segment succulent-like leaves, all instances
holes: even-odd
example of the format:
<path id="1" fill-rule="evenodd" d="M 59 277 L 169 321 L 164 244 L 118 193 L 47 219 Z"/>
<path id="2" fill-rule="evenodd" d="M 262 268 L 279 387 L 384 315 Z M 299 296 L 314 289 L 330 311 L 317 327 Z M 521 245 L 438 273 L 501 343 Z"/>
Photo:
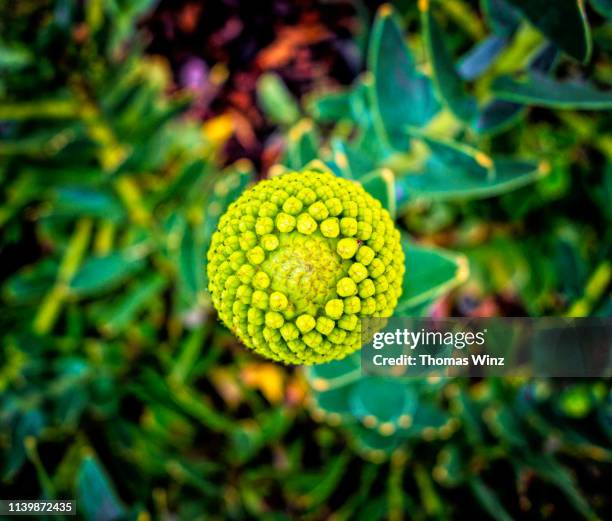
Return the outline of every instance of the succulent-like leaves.
<path id="1" fill-rule="evenodd" d="M 406 144 L 401 130 L 407 125 L 414 126 L 423 126 L 434 116 L 438 109 L 429 79 L 417 71 L 413 58 L 406 44 L 396 16 L 389 4 L 385 4 L 379 11 L 372 30 L 368 58 L 368 67 L 374 77 L 370 92 L 375 112 L 373 113 L 375 126 L 381 138 L 387 140 L 390 145 L 398 149 L 405 149 Z"/>
<path id="2" fill-rule="evenodd" d="M 534 71 L 525 75 L 525 77 L 517 80 L 507 76 L 497 77 L 492 86 L 493 92 L 502 100 L 513 102 L 558 109 L 597 110 L 612 110 L 612 90 L 602 91 L 584 82 L 559 81 Z"/>
<path id="3" fill-rule="evenodd" d="M 421 15 L 423 34 L 430 62 L 432 66 L 433 78 L 438 96 L 459 119 L 468 122 L 475 117 L 477 110 L 476 100 L 465 90 L 463 82 L 456 68 L 443 40 L 442 32 L 430 9 L 429 3 L 425 3 L 425 8 Z"/>
<path id="4" fill-rule="evenodd" d="M 434 300 L 466 280 L 469 270 L 465 257 L 436 249 L 423 247 L 403 240 L 404 251 L 406 258 L 406 272 L 404 280 L 402 296 L 396 309 L 396 316 L 408 316 L 424 305 L 431 304 Z"/>
<path id="5" fill-rule="evenodd" d="M 258 79 L 257 89 L 258 101 L 270 121 L 277 124 L 286 125 L 294 124 L 300 118 L 300 111 L 294 99 L 280 78 L 275 73 L 265 73 Z"/>
<path id="6" fill-rule="evenodd" d="M 584 63 L 589 60 L 592 50 L 592 39 L 584 8 L 584 2 L 580 0 L 506 0 L 523 13 L 526 17 L 532 23 L 561 49 L 577 60 Z"/>
<path id="7" fill-rule="evenodd" d="M 397 180 L 398 188 L 404 196 L 406 201 L 423 197 L 437 200 L 481 198 L 500 194 L 530 183 L 548 173 L 549 168 L 545 163 L 539 164 L 532 161 L 503 158 L 491 158 L 485 154 L 465 145 L 438 139 L 410 130 L 411 134 L 426 143 L 432 153 L 421 171 L 408 173 Z"/>

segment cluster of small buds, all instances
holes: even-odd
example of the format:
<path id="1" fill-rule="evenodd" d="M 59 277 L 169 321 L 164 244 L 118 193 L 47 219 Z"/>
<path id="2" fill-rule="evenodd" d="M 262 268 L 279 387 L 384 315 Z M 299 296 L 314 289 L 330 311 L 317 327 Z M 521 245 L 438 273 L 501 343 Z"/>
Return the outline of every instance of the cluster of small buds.
<path id="1" fill-rule="evenodd" d="M 288 173 L 259 183 L 242 194 L 221 218 L 208 252 L 209 287 L 214 305 L 221 319 L 247 346 L 266 357 L 289 364 L 305 364 L 322 363 L 342 358 L 361 347 L 360 318 L 369 316 L 386 317 L 391 315 L 401 294 L 404 271 L 404 257 L 400 243 L 400 235 L 387 211 L 358 184 L 326 173 L 308 171 L 301 173 Z"/>

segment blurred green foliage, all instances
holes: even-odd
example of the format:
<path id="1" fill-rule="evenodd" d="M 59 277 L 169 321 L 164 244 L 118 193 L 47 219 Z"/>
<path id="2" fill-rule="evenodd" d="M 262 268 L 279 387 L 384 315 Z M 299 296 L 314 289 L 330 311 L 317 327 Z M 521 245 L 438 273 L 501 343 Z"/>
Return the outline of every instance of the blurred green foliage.
<path id="1" fill-rule="evenodd" d="M 486 513 L 496 519 L 560 517 L 569 509 L 587 519 L 602 517 L 609 506 L 611 403 L 609 382 L 556 382 L 507 380 L 407 382 L 357 378 L 355 359 L 314 368 L 307 376 L 260 360 L 243 349 L 214 319 L 206 290 L 204 252 L 219 215 L 255 176 L 252 165 L 242 160 L 222 168 L 219 151 L 227 134 L 223 119 L 203 125 L 183 116 L 190 100 L 169 93 L 171 76 L 162 61 L 144 55 L 134 27 L 152 2 L 5 1 L 0 18 L 0 217 L 3 270 L 0 369 L 0 481 L 3 497 L 77 498 L 80 515 L 88 520 L 169 518 L 191 519 L 441 519 Z M 317 93 L 295 101 L 276 76 L 262 76 L 258 99 L 285 143 L 284 167 L 296 169 L 316 159 L 338 175 L 359 181 L 394 213 L 412 239 L 405 242 L 409 268 L 400 313 L 505 313 L 504 302 L 524 314 L 609 315 L 612 176 L 611 94 L 602 87 L 612 83 L 610 7 L 605 3 L 482 0 L 481 5 L 455 0 L 447 2 L 396 2 L 398 13 L 384 6 L 371 24 L 364 74 L 346 91 Z M 452 299 L 445 295 L 467 277 L 467 258 L 472 275 Z"/>

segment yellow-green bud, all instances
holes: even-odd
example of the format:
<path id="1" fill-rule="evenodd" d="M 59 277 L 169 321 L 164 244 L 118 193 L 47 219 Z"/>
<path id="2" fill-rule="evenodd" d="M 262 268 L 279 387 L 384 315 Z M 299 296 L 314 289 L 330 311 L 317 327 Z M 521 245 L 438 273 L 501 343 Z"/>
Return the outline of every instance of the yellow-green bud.
<path id="1" fill-rule="evenodd" d="M 308 214 L 300 214 L 297 219 L 297 228 L 299 232 L 303 234 L 308 235 L 312 234 L 317 228 L 317 224 L 315 220 Z"/>
<path id="2" fill-rule="evenodd" d="M 328 301 L 325 306 L 325 314 L 332 319 L 336 320 L 342 316 L 344 309 L 344 305 L 342 300 L 336 298 Z"/>
<path id="3" fill-rule="evenodd" d="M 357 283 L 358 283 L 365 279 L 368 275 L 368 269 L 362 264 L 358 262 L 353 263 L 349 269 L 349 276 Z"/>
<path id="4" fill-rule="evenodd" d="M 263 356 L 286 363 L 302 364 L 319 363 L 343 358 L 361 346 L 361 318 L 369 316 L 390 316 L 401 294 L 404 261 L 398 233 L 388 213 L 359 184 L 335 177 L 330 173 L 309 172 L 289 173 L 259 183 L 242 194 L 221 218 L 207 255 L 209 284 L 212 299 L 222 321 L 249 347 Z"/>
<path id="5" fill-rule="evenodd" d="M 324 220 L 320 225 L 320 230 L 323 236 L 330 238 L 334 238 L 338 236 L 340 232 L 339 223 L 338 219 L 334 217 L 335 218 L 329 218 Z"/>
<path id="6" fill-rule="evenodd" d="M 349 238 L 344 238 L 338 241 L 337 248 L 337 253 L 344 259 L 349 259 L 354 256 L 357 251 L 359 247 L 359 243 L 355 239 Z"/>
<path id="7" fill-rule="evenodd" d="M 282 207 L 284 212 L 291 215 L 295 215 L 299 214 L 303 207 L 303 205 L 301 201 L 295 197 L 288 197 L 284 203 Z"/>
<path id="8" fill-rule="evenodd" d="M 275 311 L 282 311 L 287 307 L 288 303 L 287 297 L 283 293 L 279 292 L 273 292 L 270 296 L 269 301 L 270 307 Z"/>
<path id="9" fill-rule="evenodd" d="M 277 312 L 272 311 L 265 314 L 265 325 L 271 328 L 276 329 L 280 328 L 284 324 L 284 319 L 281 314 Z"/>
<path id="10" fill-rule="evenodd" d="M 303 314 L 298 317 L 295 322 L 298 328 L 302 333 L 306 333 L 310 331 L 315 327 L 316 323 L 315 319 L 311 315 Z"/>
<path id="11" fill-rule="evenodd" d="M 277 236 L 275 235 L 269 234 L 262 237 L 261 242 L 262 247 L 266 250 L 269 251 L 275 250 L 278 246 L 279 244 L 279 240 Z"/>
<path id="12" fill-rule="evenodd" d="M 352 279 L 347 277 L 343 277 L 337 284 L 336 290 L 338 295 L 342 297 L 345 297 L 353 295 L 357 292 L 357 287 L 355 283 Z"/>

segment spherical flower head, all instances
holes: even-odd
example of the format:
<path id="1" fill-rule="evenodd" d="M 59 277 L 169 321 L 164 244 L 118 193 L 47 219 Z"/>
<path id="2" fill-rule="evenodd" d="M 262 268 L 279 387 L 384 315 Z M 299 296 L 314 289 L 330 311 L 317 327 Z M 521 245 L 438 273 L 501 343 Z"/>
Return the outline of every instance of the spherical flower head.
<path id="1" fill-rule="evenodd" d="M 323 363 L 343 358 L 361 347 L 361 318 L 391 316 L 401 294 L 404 271 L 404 256 L 400 243 L 400 235 L 387 211 L 357 183 L 336 177 L 330 173 L 306 171 L 285 174 L 259 183 L 242 194 L 220 219 L 208 252 L 209 291 L 220 318 L 247 346 L 265 357 L 288 364 Z"/>

